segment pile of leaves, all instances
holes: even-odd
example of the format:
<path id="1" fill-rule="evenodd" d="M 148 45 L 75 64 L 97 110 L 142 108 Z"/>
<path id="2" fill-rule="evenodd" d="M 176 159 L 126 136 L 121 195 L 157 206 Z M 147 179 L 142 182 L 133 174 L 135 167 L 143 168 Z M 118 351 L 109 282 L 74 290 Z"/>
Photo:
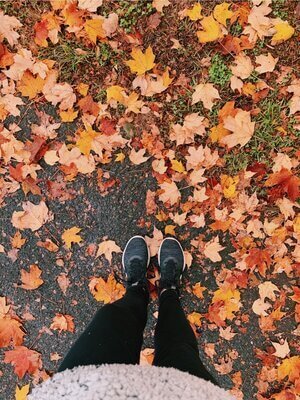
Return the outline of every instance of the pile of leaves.
<path id="1" fill-rule="evenodd" d="M 148 232 L 147 240 L 154 258 L 164 235 L 173 235 L 184 241 L 190 276 L 200 269 L 213 275 L 214 284 L 207 288 L 201 281 L 186 285 L 183 292 L 192 295 L 195 306 L 188 318 L 198 337 L 204 329 L 216 333 L 216 340 L 203 346 L 205 355 L 218 374 L 230 377 L 232 394 L 243 400 L 243 374 L 253 374 L 257 400 L 296 400 L 300 394 L 300 358 L 299 354 L 300 290 L 298 286 L 300 266 L 299 166 L 300 112 L 299 34 L 297 27 L 300 9 L 294 2 L 263 0 L 220 2 L 155 0 L 151 1 L 52 0 L 31 5 L 26 1 L 17 0 L 0 3 L 0 207 L 5 207 L 17 193 L 23 193 L 23 201 L 6 219 L 15 231 L 8 246 L 0 243 L 0 256 L 17 264 L 19 250 L 28 244 L 23 232 L 37 233 L 56 217 L 47 203 L 50 199 L 61 203 L 76 198 L 77 192 L 72 187 L 81 176 L 95 176 L 95 188 L 103 197 L 112 195 L 119 182 L 108 170 L 114 164 L 144 166 L 156 181 L 157 190 L 147 190 L 145 201 L 145 216 L 137 228 Z M 13 297 L 0 297 L 0 346 L 5 349 L 2 363 L 9 364 L 20 381 L 25 376 L 28 383 L 13 390 L 17 399 L 26 399 L 30 386 L 48 378 L 52 371 L 44 370 L 42 357 L 38 350 L 24 345 L 24 337 L 30 335 L 31 314 L 18 315 Z M 46 239 L 37 243 L 40 248 L 56 254 L 62 247 L 71 253 L 76 246 L 96 258 L 105 259 L 113 267 L 113 253 L 122 253 L 117 238 L 100 238 L 91 243 L 84 241 L 85 227 L 68 225 L 57 241 L 50 233 Z M 264 347 L 252 349 L 258 361 L 258 369 L 251 371 L 238 368 L 239 351 L 233 346 L 223 355 L 219 350 L 223 344 L 242 336 L 250 338 L 250 324 L 263 339 Z M 106 303 L 119 299 L 124 293 L 124 287 L 116 282 L 112 270 L 108 276 L 94 276 L 86 283 L 95 301 Z M 42 268 L 33 260 L 27 269 L 20 269 L 18 290 L 37 291 L 45 282 Z M 57 312 L 48 330 L 74 332 L 74 316 Z M 25 134 L 19 126 L 30 108 L 34 109 L 39 122 L 30 124 L 30 135 Z M 67 291 L 73 287 L 66 271 L 57 275 L 56 284 L 68 301 Z M 149 280 L 152 297 L 158 275 L 156 269 Z M 143 362 L 151 362 L 153 349 L 143 351 Z M 51 177 L 44 186 L 42 176 L 46 170 Z M 46 112 L 48 106 L 56 109 L 56 117 Z M 58 361 L 62 355 L 51 353 L 51 361 Z M 5 237 L 5 226 L 1 223 L 1 242 Z M 63 126 L 68 133 L 61 134 Z"/>

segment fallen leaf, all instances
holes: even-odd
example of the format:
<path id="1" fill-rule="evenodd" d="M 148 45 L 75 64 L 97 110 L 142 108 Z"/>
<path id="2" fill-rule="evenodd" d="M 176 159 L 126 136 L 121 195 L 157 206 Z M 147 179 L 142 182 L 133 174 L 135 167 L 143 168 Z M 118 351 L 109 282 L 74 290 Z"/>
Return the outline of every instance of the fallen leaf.
<path id="1" fill-rule="evenodd" d="M 169 0 L 153 0 L 152 3 L 152 7 L 157 9 L 156 10 L 159 12 L 163 12 L 163 7 L 165 7 L 169 6 L 170 2 Z"/>
<path id="2" fill-rule="evenodd" d="M 242 79 L 246 79 L 250 76 L 254 69 L 250 57 L 245 55 L 242 52 L 236 56 L 234 60 L 235 65 L 231 65 L 230 68 L 234 76 L 235 76 Z"/>
<path id="3" fill-rule="evenodd" d="M 224 2 L 215 6 L 213 13 L 213 15 L 216 21 L 217 21 L 226 27 L 227 23 L 227 19 L 230 19 L 234 13 L 230 10 L 229 11 L 229 7 L 232 5 L 229 3 Z"/>
<path id="4" fill-rule="evenodd" d="M 102 4 L 103 0 L 79 0 L 78 3 L 78 8 L 80 9 L 84 9 L 90 12 L 96 12 L 99 6 L 100 7 Z"/>
<path id="5" fill-rule="evenodd" d="M 253 135 L 255 126 L 255 122 L 251 122 L 250 112 L 245 111 L 239 109 L 234 117 L 230 116 L 230 115 L 224 118 L 224 128 L 232 132 L 232 133 L 220 139 L 220 142 L 227 145 L 229 149 L 237 145 L 243 146 L 248 143 Z"/>
<path id="6" fill-rule="evenodd" d="M 41 278 L 42 271 L 37 265 L 33 264 L 29 266 L 29 272 L 23 269 L 21 269 L 21 280 L 22 284 L 20 287 L 27 290 L 32 290 L 36 289 L 41 286 L 44 282 Z"/>
<path id="7" fill-rule="evenodd" d="M 109 262 L 109 264 L 111 264 L 112 258 L 112 254 L 113 252 L 118 253 L 122 252 L 121 248 L 114 242 L 116 241 L 109 240 L 105 240 L 99 244 L 98 251 L 97 250 L 96 258 L 102 255 L 106 256 L 105 257 Z"/>
<path id="8" fill-rule="evenodd" d="M 73 109 L 70 109 L 66 111 L 61 111 L 59 115 L 60 115 L 62 122 L 73 122 L 78 116 L 78 111 L 74 111 Z"/>
<path id="9" fill-rule="evenodd" d="M 276 351 L 273 355 L 280 358 L 285 358 L 290 352 L 289 344 L 288 343 L 286 338 L 283 344 L 272 342 L 272 344 L 274 347 Z"/>
<path id="10" fill-rule="evenodd" d="M 274 24 L 274 28 L 276 31 L 272 38 L 271 45 L 276 45 L 281 43 L 289 39 L 294 35 L 295 31 L 295 29 L 286 21 L 281 21 L 279 22 Z"/>
<path id="11" fill-rule="evenodd" d="M 105 304 L 113 302 L 119 299 L 123 296 L 125 292 L 125 288 L 121 284 L 117 282 L 112 274 L 110 274 L 106 282 L 103 278 L 93 278 L 90 282 L 89 287 L 93 295 L 97 301 L 101 301 Z"/>
<path id="12" fill-rule="evenodd" d="M 200 43 L 206 43 L 214 41 L 219 39 L 223 36 L 221 28 L 219 24 L 214 18 L 211 14 L 210 16 L 204 17 L 201 22 L 201 23 L 203 30 L 201 31 L 197 31 L 196 33 Z"/>
<path id="13" fill-rule="evenodd" d="M 299 379 L 300 361 L 300 356 L 294 356 L 292 357 L 284 360 L 278 368 L 278 379 L 283 380 L 286 376 L 290 382 L 294 382 L 297 379 Z"/>
<path id="14" fill-rule="evenodd" d="M 27 371 L 31 375 L 37 372 L 42 366 L 41 358 L 41 354 L 24 346 L 17 346 L 12 350 L 5 351 L 4 363 L 10 363 L 14 366 L 14 371 L 19 378 L 22 379 Z"/>
<path id="15" fill-rule="evenodd" d="M 144 156 L 146 151 L 147 150 L 143 148 L 137 151 L 136 152 L 133 148 L 131 151 L 129 155 L 129 158 L 132 163 L 136 165 L 139 165 L 147 161 L 150 157 L 146 157 Z"/>
<path id="16" fill-rule="evenodd" d="M 92 20 L 87 20 L 84 25 L 84 28 L 88 38 L 95 44 L 96 44 L 98 38 L 99 39 L 105 38 L 106 35 L 103 29 L 102 24 L 102 20 L 100 19 L 90 19 Z"/>
<path id="17" fill-rule="evenodd" d="M 81 236 L 77 234 L 81 231 L 81 228 L 76 227 L 72 227 L 72 228 L 67 229 L 63 232 L 62 237 L 62 239 L 66 245 L 68 249 L 70 249 L 72 245 L 72 243 L 80 243 L 82 240 Z"/>
<path id="18" fill-rule="evenodd" d="M 192 104 L 195 104 L 201 101 L 206 109 L 211 110 L 214 104 L 214 100 L 219 99 L 220 99 L 220 96 L 218 91 L 211 83 L 207 83 L 205 84 L 198 84 L 195 88 L 195 90 L 192 96 Z"/>
<path id="19" fill-rule="evenodd" d="M 266 297 L 267 298 L 273 301 L 277 300 L 276 299 L 276 295 L 275 292 L 280 292 L 280 291 L 276 285 L 269 281 L 265 281 L 258 286 L 259 290 L 259 295 L 263 302 L 264 301 Z"/>
<path id="20" fill-rule="evenodd" d="M 18 88 L 23 96 L 26 96 L 30 98 L 28 99 L 33 99 L 38 95 L 36 94 L 41 93 L 45 82 L 40 76 L 34 77 L 29 71 L 25 71 L 18 85 Z"/>
<path id="21" fill-rule="evenodd" d="M 154 349 L 150 348 L 144 348 L 140 353 L 140 361 L 139 365 L 152 365 L 154 358 Z"/>
<path id="22" fill-rule="evenodd" d="M 208 289 L 207 288 L 203 286 L 199 283 L 199 282 L 194 285 L 193 284 L 192 290 L 194 295 L 198 297 L 199 299 L 203 299 L 204 298 L 203 293 L 203 292 Z"/>
<path id="23" fill-rule="evenodd" d="M 29 392 L 30 386 L 30 384 L 28 384 L 21 387 L 21 388 L 18 386 L 16 386 L 15 395 L 15 400 L 26 400 Z"/>
<path id="24" fill-rule="evenodd" d="M 191 9 L 187 9 L 185 13 L 192 21 L 196 21 L 202 19 L 203 17 L 201 13 L 202 9 L 202 7 L 200 3 L 195 3 Z"/>
<path id="25" fill-rule="evenodd" d="M 48 209 L 44 201 L 41 201 L 37 206 L 29 201 L 21 203 L 24 211 L 14 211 L 12 217 L 12 223 L 14 227 L 21 230 L 26 229 L 30 229 L 33 231 L 37 230 L 48 221 L 50 217 L 48 211 Z"/>
<path id="26" fill-rule="evenodd" d="M 131 71 L 131 72 L 136 73 L 139 75 L 141 75 L 150 70 L 155 66 L 155 62 L 154 64 L 155 57 L 153 53 L 152 48 L 149 46 L 146 50 L 144 54 L 140 49 L 134 48 L 133 49 L 131 53 L 132 60 L 129 60 L 124 63 L 129 66 Z"/>
<path id="27" fill-rule="evenodd" d="M 190 324 L 200 327 L 201 325 L 201 320 L 202 316 L 201 314 L 196 312 L 192 312 L 192 313 L 187 315 L 187 318 L 190 323 Z"/>
<path id="28" fill-rule="evenodd" d="M 50 326 L 50 329 L 57 330 L 61 331 L 59 332 L 65 331 L 74 332 L 74 326 L 73 317 L 69 315 L 65 314 L 58 314 L 60 313 L 56 314 Z"/>
<path id="29" fill-rule="evenodd" d="M 171 206 L 177 203 L 181 196 L 180 192 L 177 187 L 175 183 L 176 182 L 167 183 L 169 182 L 165 182 L 160 185 L 160 188 L 162 189 L 162 193 L 159 196 L 159 200 L 165 203 L 169 202 Z"/>
<path id="30" fill-rule="evenodd" d="M 1 9 L 0 14 L 0 36 L 6 38 L 8 42 L 11 46 L 13 46 L 17 43 L 20 36 L 16 31 L 15 33 L 15 29 L 20 28 L 22 25 L 18 19 L 16 17 L 12 16 L 5 15 L 3 11 Z"/>
<path id="31" fill-rule="evenodd" d="M 11 345 L 18 346 L 22 344 L 25 333 L 21 323 L 18 319 L 14 318 L 9 315 L 2 315 L 0 318 L 0 348 L 6 347 Z"/>
<path id="32" fill-rule="evenodd" d="M 260 66 L 255 68 L 255 72 L 256 71 L 260 74 L 267 73 L 265 72 L 270 72 L 274 71 L 276 65 L 279 59 L 278 57 L 276 58 L 273 57 L 271 53 L 266 54 L 268 55 L 261 55 L 257 56 L 255 62 L 257 63 L 255 64 L 260 64 Z"/>
<path id="33" fill-rule="evenodd" d="M 219 237 L 217 236 L 205 244 L 204 250 L 203 254 L 204 252 L 205 257 L 209 258 L 211 261 L 216 262 L 220 262 L 222 259 L 219 253 L 221 251 L 226 247 L 221 246 L 219 242 Z"/>

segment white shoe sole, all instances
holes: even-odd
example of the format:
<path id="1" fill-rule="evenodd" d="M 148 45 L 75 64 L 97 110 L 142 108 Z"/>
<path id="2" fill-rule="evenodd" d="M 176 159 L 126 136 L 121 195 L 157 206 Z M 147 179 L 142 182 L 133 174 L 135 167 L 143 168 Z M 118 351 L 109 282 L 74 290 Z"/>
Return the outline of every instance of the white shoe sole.
<path id="1" fill-rule="evenodd" d="M 133 239 L 138 238 L 143 239 L 146 245 L 148 253 L 147 267 L 147 269 L 150 263 L 150 251 L 145 239 L 144 238 L 144 237 L 140 235 L 135 235 L 137 236 L 133 236 L 127 243 L 124 249 L 122 256 L 122 267 L 125 274 L 126 274 L 125 270 L 124 259 L 124 255 L 127 248 L 130 243 Z"/>
<path id="2" fill-rule="evenodd" d="M 172 240 L 177 242 L 181 249 L 183 254 L 184 264 L 184 266 L 180 277 L 181 279 L 182 275 L 186 268 L 186 263 L 184 251 L 182 247 L 180 242 L 176 239 L 172 237 L 166 237 L 161 243 L 158 252 L 158 263 L 160 268 L 160 255 L 162 246 L 164 242 L 164 241 L 168 240 Z"/>

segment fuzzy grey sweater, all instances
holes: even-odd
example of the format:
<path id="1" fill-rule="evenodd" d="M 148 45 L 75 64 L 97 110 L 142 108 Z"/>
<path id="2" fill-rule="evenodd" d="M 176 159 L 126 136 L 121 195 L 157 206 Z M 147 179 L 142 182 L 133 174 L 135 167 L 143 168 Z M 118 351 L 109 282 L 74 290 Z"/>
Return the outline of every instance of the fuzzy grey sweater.
<path id="1" fill-rule="evenodd" d="M 224 390 L 211 383 L 199 378 L 172 368 L 165 368 L 153 366 L 127 365 L 119 364 L 93 366 L 95 365 L 81 366 L 55 374 L 52 378 L 35 387 L 32 392 L 28 397 L 28 400 L 125 400 L 129 399 L 142 400 L 175 400 L 179 399 L 190 400 L 233 400 L 234 398 Z"/>

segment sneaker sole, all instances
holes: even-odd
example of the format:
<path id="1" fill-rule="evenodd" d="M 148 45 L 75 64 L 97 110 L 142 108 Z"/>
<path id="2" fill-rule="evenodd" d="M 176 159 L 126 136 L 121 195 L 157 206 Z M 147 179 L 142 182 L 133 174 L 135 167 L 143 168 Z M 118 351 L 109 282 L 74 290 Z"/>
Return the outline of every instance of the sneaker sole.
<path id="1" fill-rule="evenodd" d="M 180 280 L 181 279 L 184 272 L 186 268 L 186 261 L 184 251 L 182 247 L 180 242 L 176 239 L 172 237 L 167 237 L 169 238 L 165 238 L 161 243 L 158 252 L 158 259 L 159 269 L 160 267 L 160 256 L 161 250 L 163 243 L 167 240 L 172 240 L 177 242 L 180 247 L 183 254 L 184 264 L 184 266 L 182 272 L 180 276 Z"/>
<path id="2" fill-rule="evenodd" d="M 125 274 L 126 274 L 125 270 L 124 259 L 124 255 L 128 245 L 133 239 L 138 238 L 143 239 L 146 245 L 148 254 L 147 267 L 148 269 L 150 262 L 150 251 L 148 246 L 144 237 L 140 235 L 135 235 L 137 236 L 133 236 L 127 243 L 124 249 L 122 256 L 122 267 Z"/>

